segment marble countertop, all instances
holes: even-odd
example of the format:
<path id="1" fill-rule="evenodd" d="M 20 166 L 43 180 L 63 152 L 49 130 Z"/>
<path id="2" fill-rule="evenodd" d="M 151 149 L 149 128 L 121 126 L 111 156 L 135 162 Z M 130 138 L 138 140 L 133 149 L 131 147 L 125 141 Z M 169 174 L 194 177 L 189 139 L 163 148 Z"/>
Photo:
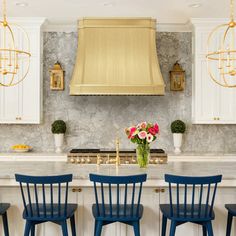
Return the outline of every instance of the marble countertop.
<path id="1" fill-rule="evenodd" d="M 31 175 L 53 175 L 71 173 L 73 174 L 75 179 L 88 179 L 89 173 L 97 173 L 107 175 L 131 175 L 135 174 L 148 173 L 148 179 L 163 179 L 165 173 L 180 175 L 200 176 L 209 175 L 223 174 L 224 179 L 236 179 L 236 162 L 228 162 L 224 163 L 220 162 L 171 162 L 167 164 L 150 165 L 145 169 L 141 169 L 136 165 L 122 165 L 117 168 L 113 165 L 99 165 L 101 166 L 87 164 L 81 165 L 70 164 L 61 162 L 20 162 L 2 162 L 0 165 L 0 179 L 9 178 L 14 178 L 14 174 L 17 173 Z"/>
<path id="2" fill-rule="evenodd" d="M 122 165 L 117 168 L 113 165 L 103 165 L 99 166 L 95 165 L 87 165 L 89 164 L 82 165 L 68 164 L 64 162 L 26 162 L 23 161 L 19 162 L 0 162 L 0 186 L 5 185 L 12 185 L 16 184 L 14 178 L 15 173 L 38 176 L 47 175 L 56 175 L 72 173 L 74 178 L 75 184 L 89 183 L 88 176 L 89 178 L 89 173 L 96 173 L 104 175 L 132 175 L 144 173 L 147 173 L 150 185 L 164 185 L 164 174 L 170 174 L 194 176 L 202 176 L 222 174 L 224 182 L 231 186 L 236 186 L 236 162 L 173 162 L 167 164 L 157 165 L 150 165 L 145 169 L 141 169 L 136 165 Z"/>

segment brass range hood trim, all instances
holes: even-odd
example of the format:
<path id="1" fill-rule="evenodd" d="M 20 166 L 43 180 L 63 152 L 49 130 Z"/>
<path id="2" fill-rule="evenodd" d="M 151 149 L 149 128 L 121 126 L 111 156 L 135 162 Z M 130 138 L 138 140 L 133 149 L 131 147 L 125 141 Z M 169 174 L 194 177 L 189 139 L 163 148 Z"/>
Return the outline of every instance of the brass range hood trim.
<path id="1" fill-rule="evenodd" d="M 70 86 L 70 95 L 165 95 L 165 84 L 160 69 L 156 51 L 156 20 L 149 18 L 97 18 L 85 18 L 78 21 L 78 35 L 79 35 L 77 56 L 73 74 Z"/>

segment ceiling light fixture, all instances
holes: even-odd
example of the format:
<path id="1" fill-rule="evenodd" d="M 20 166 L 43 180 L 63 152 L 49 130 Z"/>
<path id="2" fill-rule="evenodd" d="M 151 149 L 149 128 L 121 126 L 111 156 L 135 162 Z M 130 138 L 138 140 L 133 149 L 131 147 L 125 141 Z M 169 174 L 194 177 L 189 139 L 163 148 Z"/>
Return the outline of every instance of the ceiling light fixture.
<path id="1" fill-rule="evenodd" d="M 10 87 L 18 84 L 25 79 L 29 71 L 30 59 L 31 55 L 30 52 L 29 39 L 27 34 L 24 29 L 16 24 L 9 24 L 7 20 L 6 13 L 6 0 L 3 0 L 3 21 L 0 20 L 0 32 L 1 36 L 0 45 L 0 86 Z M 15 32 L 17 32 L 17 38 Z M 17 45 L 21 45 L 18 48 Z"/>
<path id="2" fill-rule="evenodd" d="M 234 0 L 230 0 L 230 8 L 231 12 L 230 21 L 227 23 L 220 25 L 213 29 L 209 36 L 208 40 L 207 49 L 207 64 L 208 72 L 212 80 L 221 86 L 230 88 L 235 87 L 236 89 L 236 29 L 236 23 L 234 19 Z"/>

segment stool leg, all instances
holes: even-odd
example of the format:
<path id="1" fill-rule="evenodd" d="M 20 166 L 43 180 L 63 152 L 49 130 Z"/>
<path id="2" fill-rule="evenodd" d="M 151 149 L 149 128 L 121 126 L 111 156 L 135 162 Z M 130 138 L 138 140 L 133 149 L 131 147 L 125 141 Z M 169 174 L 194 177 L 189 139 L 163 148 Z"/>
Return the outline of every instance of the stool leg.
<path id="1" fill-rule="evenodd" d="M 4 231 L 5 236 L 9 236 L 9 230 L 8 226 L 7 213 L 5 212 L 2 216 L 3 223 Z"/>
<path id="2" fill-rule="evenodd" d="M 94 227 L 94 236 L 96 236 L 97 224 L 97 220 L 95 220 Z"/>
<path id="3" fill-rule="evenodd" d="M 167 216 L 166 218 L 163 214 L 162 225 L 162 231 L 161 236 L 166 236 L 166 232 L 167 220 Z"/>
<path id="4" fill-rule="evenodd" d="M 133 223 L 134 232 L 135 236 L 140 236 L 140 226 L 139 221 L 137 221 Z"/>
<path id="5" fill-rule="evenodd" d="M 25 226 L 24 236 L 29 236 L 31 227 L 31 222 L 27 220 Z"/>
<path id="6" fill-rule="evenodd" d="M 230 236 L 231 232 L 232 225 L 232 221 L 233 217 L 230 213 L 229 211 L 228 214 L 227 223 L 226 236 Z"/>
<path id="7" fill-rule="evenodd" d="M 203 236 L 207 236 L 207 229 L 205 225 L 202 225 Z"/>
<path id="8" fill-rule="evenodd" d="M 73 215 L 70 219 L 72 234 L 72 236 L 76 236 L 76 232 L 75 223 L 75 216 Z"/>
<path id="9" fill-rule="evenodd" d="M 35 236 L 35 224 L 32 224 L 31 227 L 31 236 Z"/>
<path id="10" fill-rule="evenodd" d="M 65 221 L 64 220 L 61 224 L 63 236 L 68 236 L 67 222 Z"/>
<path id="11" fill-rule="evenodd" d="M 211 221 L 209 221 L 206 226 L 207 228 L 208 236 L 214 236 L 213 232 L 212 225 Z"/>
<path id="12" fill-rule="evenodd" d="M 175 235 L 176 227 L 177 223 L 176 225 L 176 221 L 171 221 L 171 223 L 170 234 L 168 235 L 173 236 Z M 210 236 L 210 235 L 209 234 L 209 236 Z"/>
<path id="13" fill-rule="evenodd" d="M 96 232 L 96 236 L 101 236 L 103 223 L 102 221 L 97 221 Z"/>

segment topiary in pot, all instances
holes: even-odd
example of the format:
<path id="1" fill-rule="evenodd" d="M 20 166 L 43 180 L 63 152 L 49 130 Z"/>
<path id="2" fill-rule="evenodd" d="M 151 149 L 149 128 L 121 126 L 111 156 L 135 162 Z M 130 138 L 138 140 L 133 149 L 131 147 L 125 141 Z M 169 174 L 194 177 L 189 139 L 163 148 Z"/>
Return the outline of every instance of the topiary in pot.
<path id="1" fill-rule="evenodd" d="M 174 133 L 184 133 L 186 129 L 186 126 L 184 122 L 180 120 L 176 120 L 172 122 L 171 125 L 171 132 Z"/>
<path id="2" fill-rule="evenodd" d="M 185 132 L 186 128 L 186 126 L 184 122 L 180 120 L 176 120 L 171 123 L 171 131 L 173 134 L 173 138 L 175 150 L 174 149 L 175 153 L 181 153 L 182 139 L 183 133 Z"/>
<path id="3" fill-rule="evenodd" d="M 51 127 L 51 130 L 53 134 L 64 134 L 66 131 L 66 123 L 62 120 L 57 120 L 55 121 L 54 121 Z"/>
<path id="4" fill-rule="evenodd" d="M 58 120 L 54 121 L 51 127 L 51 130 L 54 135 L 54 138 L 56 150 L 57 153 L 61 153 L 62 152 L 62 148 L 64 140 L 64 135 L 66 131 L 66 123 L 62 120 Z"/>

